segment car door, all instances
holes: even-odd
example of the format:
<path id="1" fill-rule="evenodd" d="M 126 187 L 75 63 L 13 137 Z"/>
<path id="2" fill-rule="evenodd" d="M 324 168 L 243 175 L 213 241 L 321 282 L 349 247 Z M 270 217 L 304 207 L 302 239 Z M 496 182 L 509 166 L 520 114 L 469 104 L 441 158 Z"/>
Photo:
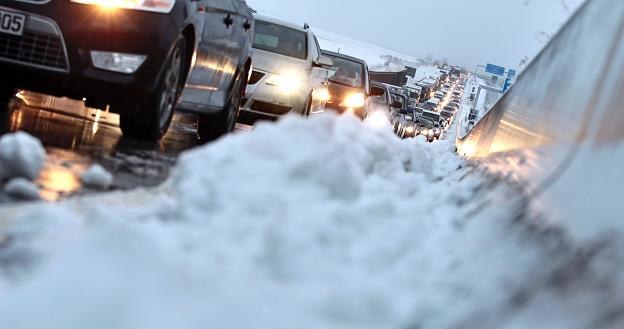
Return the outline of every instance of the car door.
<path id="1" fill-rule="evenodd" d="M 240 16 L 237 11 L 240 7 L 236 4 L 242 0 L 201 0 L 198 9 L 203 17 L 203 24 L 197 48 L 193 69 L 187 81 L 183 95 L 183 107 L 200 111 L 206 111 L 222 109 L 225 105 L 230 84 L 239 64 L 239 56 L 241 49 L 237 35 L 243 29 Z M 242 27 L 237 28 L 238 24 Z"/>

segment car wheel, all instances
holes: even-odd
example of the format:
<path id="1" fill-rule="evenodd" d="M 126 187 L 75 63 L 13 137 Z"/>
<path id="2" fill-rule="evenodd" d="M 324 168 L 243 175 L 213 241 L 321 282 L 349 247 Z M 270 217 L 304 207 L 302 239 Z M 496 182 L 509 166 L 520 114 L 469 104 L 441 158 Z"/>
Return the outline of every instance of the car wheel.
<path id="1" fill-rule="evenodd" d="M 181 94 L 184 82 L 183 72 L 185 72 L 186 63 L 185 48 L 185 40 L 181 38 L 176 44 L 171 54 L 165 62 L 166 67 L 158 83 L 157 89 L 145 105 L 123 105 L 116 111 L 120 113 L 120 127 L 124 135 L 150 141 L 159 141 L 167 131 L 171 123 L 175 109 Z"/>
<path id="2" fill-rule="evenodd" d="M 213 141 L 234 130 L 238 117 L 242 99 L 246 86 L 245 81 L 243 77 L 247 77 L 247 71 L 242 74 L 238 73 L 233 81 L 229 96 L 225 107 L 219 112 L 212 114 L 203 114 L 198 117 L 198 144 L 204 144 Z"/>

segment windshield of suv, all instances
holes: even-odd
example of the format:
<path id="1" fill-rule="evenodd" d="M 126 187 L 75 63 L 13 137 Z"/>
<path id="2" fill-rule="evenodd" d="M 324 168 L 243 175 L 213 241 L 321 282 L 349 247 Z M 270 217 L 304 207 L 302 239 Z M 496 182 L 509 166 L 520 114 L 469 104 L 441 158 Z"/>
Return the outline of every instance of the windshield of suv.
<path id="1" fill-rule="evenodd" d="M 255 48 L 283 55 L 300 59 L 307 59 L 307 33 L 283 26 L 263 21 L 256 21 L 255 36 L 253 46 Z"/>
<path id="2" fill-rule="evenodd" d="M 363 85 L 364 68 L 362 64 L 349 60 L 337 57 L 332 57 L 334 65 L 333 70 L 336 72 L 330 80 L 332 82 L 353 87 L 362 87 Z"/>

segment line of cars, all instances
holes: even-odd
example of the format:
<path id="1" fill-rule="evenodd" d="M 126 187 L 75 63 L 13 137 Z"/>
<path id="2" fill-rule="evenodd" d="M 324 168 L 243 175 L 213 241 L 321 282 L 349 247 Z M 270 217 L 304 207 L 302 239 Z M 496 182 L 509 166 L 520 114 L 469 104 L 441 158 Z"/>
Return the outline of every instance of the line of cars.
<path id="1" fill-rule="evenodd" d="M 417 136 L 423 136 L 427 141 L 432 142 L 440 138 L 445 130 L 449 128 L 455 116 L 459 110 L 464 89 L 465 79 L 462 75 L 459 75 L 446 78 L 446 83 L 439 88 L 434 97 L 428 100 L 418 107 L 408 109 L 399 113 L 393 120 L 400 123 L 395 125 L 395 131 L 401 138 L 413 138 Z"/>
<path id="2" fill-rule="evenodd" d="M 198 135 L 200 142 L 208 142 L 232 131 L 238 119 L 273 119 L 288 113 L 307 115 L 322 111 L 330 99 L 329 86 L 334 66 L 332 59 L 322 53 L 318 41 L 307 24 L 297 25 L 255 13 L 243 0 L 144 0 L 122 1 L 94 0 L 0 0 L 0 90 L 0 103 L 5 104 L 20 89 L 83 100 L 87 106 L 107 109 L 120 115 L 120 127 L 124 135 L 157 142 L 167 132 L 175 110 L 182 110 L 198 114 Z M 366 65 L 352 80 L 334 74 L 334 84 L 361 90 L 348 92 L 337 107 L 358 109 L 371 92 Z"/>
<path id="3" fill-rule="evenodd" d="M 87 106 L 107 109 L 120 115 L 120 127 L 124 135 L 155 142 L 162 138 L 170 126 L 174 111 L 181 109 L 198 115 L 197 133 L 200 143 L 212 141 L 232 131 L 237 121 L 250 124 L 259 119 L 273 120 L 290 113 L 306 116 L 327 110 L 353 113 L 363 119 L 374 111 L 382 111 L 392 116 L 406 111 L 411 103 L 396 87 L 371 81 L 367 64 L 363 60 L 343 54 L 322 50 L 316 37 L 307 24 L 299 25 L 255 13 L 243 0 L 143 0 L 121 1 L 95 0 L 0 0 L 0 91 L 0 103 L 4 104 L 20 89 L 83 100 Z"/>

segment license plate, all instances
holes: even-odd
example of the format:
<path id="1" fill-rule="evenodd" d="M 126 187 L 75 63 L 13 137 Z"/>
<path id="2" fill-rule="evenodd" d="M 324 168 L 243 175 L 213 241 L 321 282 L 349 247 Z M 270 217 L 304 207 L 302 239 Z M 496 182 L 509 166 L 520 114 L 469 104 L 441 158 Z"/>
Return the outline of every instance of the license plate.
<path id="1" fill-rule="evenodd" d="M 0 10 L 0 33 L 5 33 L 20 36 L 24 33 L 23 32 L 26 20 L 26 16 L 22 14 L 7 11 L 3 10 Z"/>

